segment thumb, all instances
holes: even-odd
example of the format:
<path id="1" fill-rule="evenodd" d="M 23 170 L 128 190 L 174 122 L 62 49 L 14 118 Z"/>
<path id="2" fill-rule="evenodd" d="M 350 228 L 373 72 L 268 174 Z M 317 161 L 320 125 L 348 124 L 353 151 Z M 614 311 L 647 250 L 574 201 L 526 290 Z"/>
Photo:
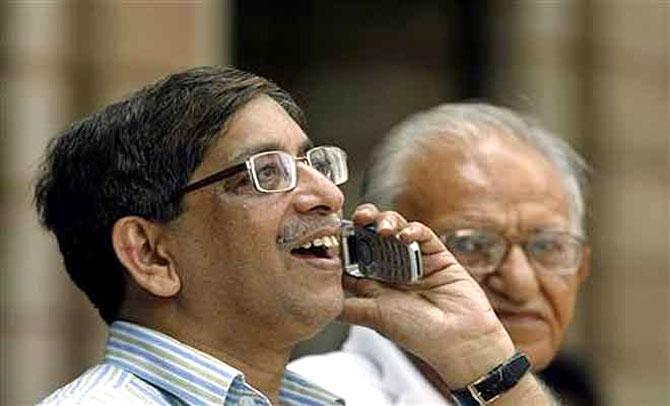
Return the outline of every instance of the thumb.
<path id="1" fill-rule="evenodd" d="M 380 309 L 377 301 L 373 299 L 367 298 L 351 297 L 345 299 L 343 309 L 337 320 L 347 323 L 365 326 L 377 330 L 380 328 L 379 323 L 381 319 Z"/>
<path id="2" fill-rule="evenodd" d="M 374 280 L 362 278 L 358 278 L 347 275 L 343 275 L 342 280 L 342 284 L 345 290 L 357 297 L 372 298 L 379 297 L 387 288 L 380 282 Z"/>
<path id="3" fill-rule="evenodd" d="M 346 297 L 344 302 L 343 311 L 337 319 L 346 323 L 362 325 L 373 328 L 377 327 L 381 314 L 377 298 L 382 294 L 385 288 L 381 283 L 369 279 L 359 278 L 344 275 L 342 279 L 342 284 L 346 291 L 353 295 L 353 297 Z"/>

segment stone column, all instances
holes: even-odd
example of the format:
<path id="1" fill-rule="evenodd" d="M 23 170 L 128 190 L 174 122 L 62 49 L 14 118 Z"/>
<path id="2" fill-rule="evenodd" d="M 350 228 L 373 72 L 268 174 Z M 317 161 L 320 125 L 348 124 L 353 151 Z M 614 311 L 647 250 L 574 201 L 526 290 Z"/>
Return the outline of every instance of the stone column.
<path id="1" fill-rule="evenodd" d="M 670 400 L 670 338 L 668 325 L 670 320 L 670 250 L 670 206 L 668 200 L 670 193 L 670 93 L 668 89 L 670 45 L 668 30 L 670 4 L 663 1 L 598 1 L 591 2 L 590 45 L 591 52 L 589 93 L 585 95 L 590 106 L 584 127 L 590 139 L 591 156 L 596 170 L 594 179 L 593 226 L 594 264 L 587 305 L 588 343 L 598 375 L 606 394 L 606 404 L 618 405 L 643 404 L 668 404 Z"/>

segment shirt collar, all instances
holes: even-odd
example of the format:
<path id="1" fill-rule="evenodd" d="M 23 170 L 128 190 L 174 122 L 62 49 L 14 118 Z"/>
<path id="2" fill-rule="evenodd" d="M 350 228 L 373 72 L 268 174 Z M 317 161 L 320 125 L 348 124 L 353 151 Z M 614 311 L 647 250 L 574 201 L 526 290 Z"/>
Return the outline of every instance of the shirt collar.
<path id="1" fill-rule="evenodd" d="M 200 404 L 223 404 L 233 382 L 243 378 L 241 372 L 209 355 L 154 330 L 124 321 L 115 321 L 111 326 L 105 354 L 105 361 L 121 367 L 151 384 L 189 403 Z"/>
<path id="2" fill-rule="evenodd" d="M 255 394 L 266 399 L 262 394 L 246 384 L 242 372 L 211 356 L 160 332 L 125 321 L 116 321 L 111 324 L 105 355 L 105 361 L 126 370 L 154 386 L 190 404 L 224 404 L 227 396 L 238 397 L 241 391 Z M 285 404 L 334 404 L 343 403 L 341 399 L 302 378 L 297 374 L 286 371 L 283 377 L 280 392 L 280 401 Z"/>
<path id="3" fill-rule="evenodd" d="M 333 405 L 335 404 L 344 405 L 345 403 L 343 399 L 320 387 L 311 383 L 298 374 L 288 370 L 286 370 L 283 377 L 279 395 L 281 403 L 288 405 Z"/>

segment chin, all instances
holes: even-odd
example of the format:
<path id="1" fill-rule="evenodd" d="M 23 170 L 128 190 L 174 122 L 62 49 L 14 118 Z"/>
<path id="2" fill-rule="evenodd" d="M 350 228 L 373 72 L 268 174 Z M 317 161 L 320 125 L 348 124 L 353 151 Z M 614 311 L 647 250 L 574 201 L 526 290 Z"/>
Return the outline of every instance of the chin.
<path id="1" fill-rule="evenodd" d="M 344 297 L 341 290 L 329 295 L 321 295 L 318 299 L 319 303 L 315 305 L 314 310 L 315 322 L 319 324 L 321 328 L 336 319 L 342 312 L 344 304 Z"/>
<path id="2" fill-rule="evenodd" d="M 301 341 L 308 339 L 315 335 L 328 324 L 333 321 L 341 314 L 344 304 L 344 297 L 341 288 L 318 294 L 310 295 L 309 300 L 302 300 L 301 303 L 295 303 L 291 313 L 298 324 L 301 331 Z"/>

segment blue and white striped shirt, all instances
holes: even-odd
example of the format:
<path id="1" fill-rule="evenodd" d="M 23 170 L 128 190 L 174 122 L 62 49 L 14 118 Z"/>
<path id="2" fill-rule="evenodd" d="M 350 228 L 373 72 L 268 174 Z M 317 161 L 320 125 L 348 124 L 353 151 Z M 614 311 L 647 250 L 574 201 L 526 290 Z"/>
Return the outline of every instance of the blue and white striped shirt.
<path id="1" fill-rule="evenodd" d="M 74 381 L 56 391 L 40 403 L 44 405 L 244 405 L 270 405 L 269 400 L 261 393 L 246 383 L 243 373 L 215 358 L 159 332 L 126 321 L 116 321 L 111 326 L 104 359 L 102 363 L 86 371 Z M 311 383 L 294 373 L 286 371 L 283 377 L 279 395 L 281 403 L 287 405 L 343 405 L 343 400 Z"/>

